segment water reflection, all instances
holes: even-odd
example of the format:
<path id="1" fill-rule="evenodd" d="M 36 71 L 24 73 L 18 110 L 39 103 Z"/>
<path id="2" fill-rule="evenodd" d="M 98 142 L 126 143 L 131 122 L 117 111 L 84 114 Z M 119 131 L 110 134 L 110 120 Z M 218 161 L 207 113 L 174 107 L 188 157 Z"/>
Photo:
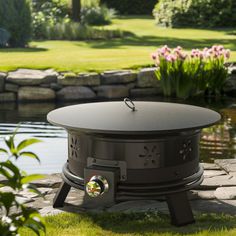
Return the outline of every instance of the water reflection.
<path id="1" fill-rule="evenodd" d="M 231 106 L 228 108 L 224 108 L 219 111 L 222 115 L 222 119 L 220 123 L 214 126 L 204 129 L 203 129 L 200 148 L 202 160 L 210 162 L 214 162 L 214 159 L 218 159 L 235 158 L 236 156 L 236 106 Z"/>

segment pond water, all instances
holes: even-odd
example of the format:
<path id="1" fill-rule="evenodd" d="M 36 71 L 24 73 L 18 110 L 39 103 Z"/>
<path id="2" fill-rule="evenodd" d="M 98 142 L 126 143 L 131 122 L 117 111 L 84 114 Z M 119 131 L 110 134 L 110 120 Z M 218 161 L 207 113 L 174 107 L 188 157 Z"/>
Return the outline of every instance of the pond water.
<path id="1" fill-rule="evenodd" d="M 39 138 L 43 142 L 28 147 L 27 150 L 35 152 L 40 158 L 41 162 L 39 164 L 36 160 L 24 157 L 17 161 L 18 166 L 29 173 L 52 173 L 61 172 L 62 166 L 66 162 L 67 152 L 67 134 L 63 129 L 49 124 L 46 120 L 46 116 L 48 112 L 56 108 L 71 104 L 61 104 L 47 103 L 21 104 L 0 104 L 0 147 L 5 147 L 4 140 L 5 137 L 10 134 L 18 127 L 18 132 L 16 136 L 16 143 L 17 143 L 26 138 L 34 137 Z M 222 100 L 196 100 L 186 102 L 189 104 L 196 105 L 216 110 L 222 114 L 222 120 L 216 125 L 203 130 L 200 145 L 200 160 L 206 162 L 213 162 L 215 159 L 236 158 L 236 101 L 228 99 L 224 99 Z M 148 99 L 138 99 L 141 100 L 148 100 L 163 101 L 163 99 L 155 98 L 150 98 Z M 179 102 L 183 103 L 183 101 L 172 101 L 170 102 Z"/>

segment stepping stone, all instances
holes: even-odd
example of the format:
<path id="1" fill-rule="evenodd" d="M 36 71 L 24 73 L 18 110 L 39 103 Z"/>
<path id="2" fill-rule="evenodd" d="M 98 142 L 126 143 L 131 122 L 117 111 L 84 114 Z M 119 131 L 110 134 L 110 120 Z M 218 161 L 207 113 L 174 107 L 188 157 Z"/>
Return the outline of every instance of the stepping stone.
<path id="1" fill-rule="evenodd" d="M 214 193 L 214 194 L 217 199 L 221 199 L 232 200 L 236 199 L 236 186 L 234 187 L 221 187 L 217 188 L 215 192 Z"/>
<path id="2" fill-rule="evenodd" d="M 232 172 L 236 172 L 236 159 L 217 159 L 219 160 L 215 160 L 215 164 L 216 164 L 221 168 L 225 170 L 225 171 L 229 173 Z"/>

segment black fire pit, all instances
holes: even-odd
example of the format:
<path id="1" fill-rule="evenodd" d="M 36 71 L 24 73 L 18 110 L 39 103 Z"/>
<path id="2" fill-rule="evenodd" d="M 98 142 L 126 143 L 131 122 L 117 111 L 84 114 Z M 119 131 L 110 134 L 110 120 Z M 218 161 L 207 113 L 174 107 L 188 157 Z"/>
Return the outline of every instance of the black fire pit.
<path id="1" fill-rule="evenodd" d="M 91 207 L 102 206 L 108 206 L 121 201 L 148 199 L 156 199 L 162 195 L 166 197 L 173 225 L 179 226 L 194 222 L 192 211 L 187 196 L 187 191 L 199 185 L 203 179 L 203 169 L 199 163 L 199 142 L 201 129 L 211 125 L 220 120 L 221 116 L 217 113 L 211 110 L 199 107 L 181 104 L 154 102 L 133 102 L 126 98 L 124 102 L 115 102 L 93 103 L 69 106 L 52 111 L 48 115 L 48 122 L 64 127 L 68 133 L 68 159 L 63 169 L 62 177 L 63 181 L 59 190 L 54 199 L 54 207 L 62 207 L 71 187 L 85 190 L 84 204 Z"/>

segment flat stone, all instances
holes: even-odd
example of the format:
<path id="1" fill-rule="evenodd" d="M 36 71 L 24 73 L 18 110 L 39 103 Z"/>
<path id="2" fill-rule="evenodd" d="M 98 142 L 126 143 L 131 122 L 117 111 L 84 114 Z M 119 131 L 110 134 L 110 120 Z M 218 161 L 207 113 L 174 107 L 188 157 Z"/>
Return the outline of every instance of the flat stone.
<path id="1" fill-rule="evenodd" d="M 23 204 L 30 203 L 34 201 L 32 199 L 28 197 L 16 196 L 16 199 L 18 203 Z"/>
<path id="2" fill-rule="evenodd" d="M 137 77 L 137 73 L 133 72 L 129 70 L 122 70 L 120 71 L 105 71 L 105 72 L 101 74 L 101 83 L 105 85 L 114 84 L 124 84 L 136 81 Z"/>
<path id="3" fill-rule="evenodd" d="M 233 200 L 236 199 L 236 186 L 234 187 L 220 187 L 215 190 L 214 194 L 217 199 Z"/>
<path id="4" fill-rule="evenodd" d="M 61 176 L 60 174 L 53 174 L 49 175 L 44 175 L 44 178 L 33 181 L 32 183 L 36 186 L 40 188 L 40 187 L 47 188 L 58 188 L 60 185 L 62 181 Z"/>
<path id="5" fill-rule="evenodd" d="M 96 86 L 100 85 L 100 75 L 97 73 L 82 73 L 78 74 L 68 73 L 69 74 L 64 74 L 64 76 L 60 76 L 58 80 L 58 84 L 65 86 Z"/>
<path id="6" fill-rule="evenodd" d="M 55 91 L 49 88 L 44 88 L 38 87 L 26 86 L 24 87 L 20 87 L 18 91 L 18 100 L 21 101 L 49 101 L 54 100 L 56 96 L 55 95 Z"/>
<path id="7" fill-rule="evenodd" d="M 145 96 L 156 95 L 161 94 L 161 91 L 157 88 L 134 88 L 130 90 L 130 96 L 135 97 L 140 97 Z"/>
<path id="8" fill-rule="evenodd" d="M 224 88 L 223 86 L 223 91 L 227 94 L 233 96 L 235 96 L 236 90 L 236 75 L 234 74 L 232 75 L 230 75 L 228 80 L 225 83 Z"/>
<path id="9" fill-rule="evenodd" d="M 108 98 L 121 98 L 129 96 L 129 88 L 127 86 L 121 85 L 103 85 L 96 88 L 97 92 L 97 96 L 99 97 Z"/>
<path id="10" fill-rule="evenodd" d="M 17 84 L 22 86 L 33 85 L 39 85 L 44 83 L 48 83 L 57 82 L 57 79 L 58 73 L 53 70 L 40 70 L 22 69 L 18 69 L 18 70 L 11 72 L 9 72 L 7 77 L 6 80 L 6 81 Z"/>
<path id="11" fill-rule="evenodd" d="M 236 172 L 236 159 L 217 159 L 216 161 L 215 159 L 215 164 L 216 164 L 221 168 L 225 170 L 225 171 L 229 173 L 232 172 Z"/>
<path id="12" fill-rule="evenodd" d="M 219 176 L 215 176 L 210 178 L 205 178 L 200 186 L 199 186 L 195 189 L 201 189 L 208 190 L 215 189 L 219 187 L 223 187 L 236 186 L 236 177 L 235 177 L 228 175 L 223 175 Z"/>
<path id="13" fill-rule="evenodd" d="M 206 200 L 210 200 L 215 199 L 214 190 L 201 190 L 195 191 L 197 190 L 192 190 L 188 192 L 188 198 L 191 200 L 202 199 Z"/>
<path id="14" fill-rule="evenodd" d="M 204 170 L 221 170 L 221 168 L 217 165 L 213 163 L 201 163 L 202 167 L 203 165 Z"/>
<path id="15" fill-rule="evenodd" d="M 54 91 L 58 91 L 62 89 L 63 87 L 63 86 L 57 83 L 51 83 L 50 86 L 50 88 L 54 90 Z"/>
<path id="16" fill-rule="evenodd" d="M 14 92 L 18 92 L 19 88 L 19 85 L 10 83 L 5 83 L 5 91 Z"/>
<path id="17" fill-rule="evenodd" d="M 31 192 L 28 190 L 24 190 L 17 193 L 17 195 L 21 196 L 25 196 L 29 198 L 35 198 L 40 196 L 37 193 Z M 52 190 L 52 188 L 40 187 L 38 188 L 36 188 L 40 191 L 41 195 L 45 196 L 44 195 L 52 193 L 53 188 Z"/>
<path id="18" fill-rule="evenodd" d="M 74 86 L 76 87 L 70 86 L 62 88 L 60 91 L 57 92 L 57 98 L 58 100 L 69 101 L 75 101 L 80 100 L 91 99 L 96 98 L 96 96 L 95 92 L 91 89 L 87 87 L 79 86 Z"/>
<path id="19" fill-rule="evenodd" d="M 209 178 L 217 176 L 226 175 L 227 173 L 223 170 L 204 170 L 204 178 Z"/>
<path id="20" fill-rule="evenodd" d="M 229 66 L 228 68 L 229 74 L 236 74 L 236 65 L 232 65 L 234 66 Z"/>
<path id="21" fill-rule="evenodd" d="M 160 88 L 160 81 L 158 81 L 155 75 L 156 68 L 144 68 L 143 70 L 142 68 L 138 74 L 137 79 L 137 87 L 145 88 L 148 87 L 155 87 Z"/>
<path id="22" fill-rule="evenodd" d="M 0 103 L 5 102 L 15 102 L 16 100 L 16 94 L 12 92 L 3 92 L 5 93 L 0 93 Z"/>
<path id="23" fill-rule="evenodd" d="M 194 211 L 204 213 L 216 213 L 223 214 L 221 213 L 227 214 L 236 215 L 236 200 L 219 200 L 215 199 L 217 200 L 199 200 L 191 201 L 191 205 Z"/>
<path id="24" fill-rule="evenodd" d="M 0 72 L 0 92 L 4 92 L 5 83 L 6 73 Z"/>

